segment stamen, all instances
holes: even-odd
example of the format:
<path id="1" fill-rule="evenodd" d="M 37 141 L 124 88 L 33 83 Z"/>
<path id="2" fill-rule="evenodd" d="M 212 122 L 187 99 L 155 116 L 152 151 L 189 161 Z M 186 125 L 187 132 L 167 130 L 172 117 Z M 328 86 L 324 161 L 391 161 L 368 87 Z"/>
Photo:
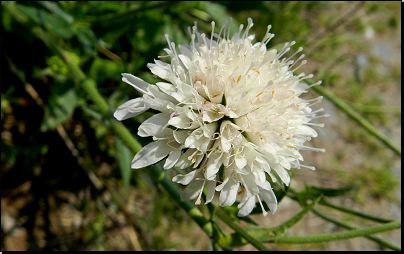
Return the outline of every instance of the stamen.
<path id="1" fill-rule="evenodd" d="M 223 30 L 224 29 L 225 29 L 227 22 L 226 20 L 225 22 L 221 29 L 219 33 L 218 40 L 218 42 L 217 40 L 218 43 L 221 38 L 221 34 Z"/>
<path id="2" fill-rule="evenodd" d="M 244 26 L 243 24 L 240 24 L 238 34 L 240 38 L 240 36 L 241 32 Z"/>
<path id="3" fill-rule="evenodd" d="M 229 36 L 230 34 L 230 28 L 232 20 L 232 17 L 230 17 L 228 29 L 227 40 L 230 40 Z"/>
<path id="4" fill-rule="evenodd" d="M 324 127 L 324 123 L 319 124 L 317 123 L 312 123 L 308 122 L 310 123 L 305 123 L 305 125 L 309 125 L 313 126 Z"/>
<path id="5" fill-rule="evenodd" d="M 210 49 L 212 49 L 213 38 L 215 26 L 215 22 L 213 20 L 211 23 L 212 29 L 211 37 L 210 41 L 211 39 L 210 44 Z"/>
<path id="6" fill-rule="evenodd" d="M 286 60 L 286 62 L 290 60 L 292 58 L 297 54 L 303 50 L 303 47 L 299 47 L 299 49 L 291 56 Z M 298 61 L 297 59 L 296 62 Z"/>
<path id="7" fill-rule="evenodd" d="M 271 25 L 268 25 L 267 28 L 267 30 L 264 37 L 263 38 L 261 42 L 261 44 L 265 42 L 264 41 L 271 35 L 269 32 L 270 28 L 271 30 Z"/>
<path id="8" fill-rule="evenodd" d="M 302 62 L 298 67 L 291 71 L 292 73 L 299 69 L 299 68 L 307 63 L 307 60 L 303 60 Z"/>
<path id="9" fill-rule="evenodd" d="M 248 25 L 243 35 L 242 39 L 244 39 L 248 37 L 248 33 L 250 29 L 253 25 L 253 22 L 251 17 L 249 17 L 248 20 Z"/>
<path id="10" fill-rule="evenodd" d="M 262 210 L 264 216 L 266 217 L 268 214 L 265 210 L 263 206 L 262 202 L 259 196 L 260 195 L 256 195 L 256 197 L 257 197 Z"/>
<path id="11" fill-rule="evenodd" d="M 321 80 L 311 85 L 306 89 L 308 89 L 314 86 L 322 84 L 322 81 Z"/>
<path id="12" fill-rule="evenodd" d="M 276 58 L 273 60 L 276 61 L 282 57 L 286 52 L 290 50 L 290 49 L 289 45 L 292 43 L 286 42 L 282 50 L 278 53 Z"/>
<path id="13" fill-rule="evenodd" d="M 296 61 L 294 64 L 289 67 L 289 70 L 296 64 L 305 57 L 305 54 L 302 54 Z"/>
<path id="14" fill-rule="evenodd" d="M 276 34 L 274 34 L 270 34 L 267 39 L 264 43 L 265 43 L 266 46 L 267 44 L 275 35 Z"/>
<path id="15" fill-rule="evenodd" d="M 322 152 L 325 153 L 325 149 L 315 148 L 302 145 L 296 147 L 300 148 L 298 149 L 305 150 L 318 152 Z M 301 166 L 303 166 L 302 164 Z M 308 167 L 307 165 L 306 167 Z"/>
<path id="16" fill-rule="evenodd" d="M 305 76 L 298 81 L 301 81 L 305 79 L 309 79 L 313 78 L 314 75 L 312 74 L 308 74 L 310 75 Z"/>

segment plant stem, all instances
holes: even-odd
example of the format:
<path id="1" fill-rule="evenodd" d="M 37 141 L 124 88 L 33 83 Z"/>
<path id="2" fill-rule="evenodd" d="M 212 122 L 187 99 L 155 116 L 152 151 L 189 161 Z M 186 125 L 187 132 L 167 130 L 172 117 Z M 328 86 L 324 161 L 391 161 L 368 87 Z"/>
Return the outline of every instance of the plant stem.
<path id="1" fill-rule="evenodd" d="M 237 224 L 220 208 L 222 207 L 215 206 L 215 214 L 223 221 L 240 235 L 244 238 L 255 247 L 259 250 L 262 251 L 268 251 L 270 250 L 253 237 Z"/>
<path id="2" fill-rule="evenodd" d="M 367 219 L 382 223 L 387 223 L 392 222 L 392 220 L 388 220 L 371 216 L 369 215 L 358 212 L 344 207 L 337 206 L 328 202 L 324 199 L 319 200 L 319 204 L 330 207 L 331 208 L 347 213 L 361 217 L 365 219 Z M 289 188 L 289 192 L 287 196 L 297 201 L 298 201 L 298 199 L 296 195 L 297 191 L 291 188 Z"/>
<path id="3" fill-rule="evenodd" d="M 392 230 L 401 228 L 401 221 L 397 222 L 393 222 L 380 225 L 363 229 L 353 230 L 324 235 L 316 235 L 304 237 L 280 237 L 273 240 L 270 242 L 279 243 L 290 243 L 294 244 L 309 243 L 314 243 L 332 241 L 345 239 L 369 235 L 373 234 Z"/>
<path id="4" fill-rule="evenodd" d="M 318 216 L 339 226 L 344 228 L 352 230 L 356 230 L 357 228 L 351 226 L 341 221 L 337 220 L 334 218 L 328 216 L 318 211 L 317 209 L 313 208 L 311 211 Z M 393 250 L 400 251 L 401 251 L 401 248 L 379 238 L 372 236 L 363 236 L 377 243 L 381 246 L 389 248 Z"/>
<path id="5" fill-rule="evenodd" d="M 333 94 L 331 92 L 320 86 L 315 86 L 310 89 L 312 89 L 319 94 L 327 98 L 339 108 L 368 131 L 374 136 L 380 140 L 391 149 L 396 153 L 401 156 L 401 147 L 394 142 L 388 137 L 380 131 L 351 107 L 341 99 Z M 311 85 L 313 82 L 306 81 L 307 84 Z"/>

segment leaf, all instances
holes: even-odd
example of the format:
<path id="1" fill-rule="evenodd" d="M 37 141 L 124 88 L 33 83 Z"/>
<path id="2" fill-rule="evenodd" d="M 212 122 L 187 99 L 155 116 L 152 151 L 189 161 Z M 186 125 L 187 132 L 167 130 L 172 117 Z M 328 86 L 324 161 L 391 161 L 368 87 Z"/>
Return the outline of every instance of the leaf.
<path id="1" fill-rule="evenodd" d="M 228 29 L 228 24 L 229 20 L 231 17 L 229 13 L 227 12 L 226 7 L 223 6 L 217 3 L 210 2 L 206 1 L 208 2 L 204 2 L 204 6 L 203 11 L 209 14 L 211 18 L 215 21 L 216 25 L 219 29 L 220 28 L 226 23 L 227 31 Z M 234 32 L 238 32 L 238 31 L 240 24 L 237 20 L 233 19 L 230 26 L 230 34 L 233 34 Z M 244 24 L 244 27 L 246 27 L 246 24 Z"/>
<path id="2" fill-rule="evenodd" d="M 56 128 L 60 124 L 62 124 L 70 119 L 73 115 L 74 110 L 78 106 L 79 102 L 76 92 L 73 87 L 69 84 L 63 85 L 55 83 L 50 88 L 50 95 L 47 106 L 45 104 L 45 115 L 42 123 L 40 129 L 41 132 L 45 132 L 51 129 Z"/>
<path id="3" fill-rule="evenodd" d="M 42 6 L 46 9 L 51 13 L 57 16 L 63 20 L 67 23 L 71 25 L 74 23 L 74 18 L 70 15 L 60 8 L 56 2 L 46 1 L 38 1 L 38 4 Z"/>
<path id="4" fill-rule="evenodd" d="M 128 190 L 132 173 L 131 164 L 132 156 L 131 152 L 123 142 L 119 138 L 115 137 L 115 144 L 117 152 L 116 155 L 117 155 L 120 169 L 124 188 L 127 193 Z"/>
<path id="5" fill-rule="evenodd" d="M 44 10 L 35 7 L 27 6 L 16 4 L 16 8 L 29 17 L 34 21 L 39 24 L 48 29 L 54 33 L 62 37 L 67 39 L 73 36 L 74 32 L 72 31 L 71 26 L 68 22 L 58 16 L 51 14 Z"/>
<path id="6" fill-rule="evenodd" d="M 75 27 L 75 32 L 77 36 L 78 39 L 83 46 L 86 53 L 92 56 L 96 55 L 97 49 L 97 39 L 93 31 L 90 29 L 84 26 L 79 25 Z"/>

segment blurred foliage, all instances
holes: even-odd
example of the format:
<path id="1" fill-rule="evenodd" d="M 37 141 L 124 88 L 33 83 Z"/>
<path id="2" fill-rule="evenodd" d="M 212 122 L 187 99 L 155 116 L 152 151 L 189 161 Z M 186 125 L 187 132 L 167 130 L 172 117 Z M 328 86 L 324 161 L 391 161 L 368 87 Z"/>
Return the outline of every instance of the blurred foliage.
<path id="1" fill-rule="evenodd" d="M 218 28 L 232 17 L 231 32 L 236 32 L 240 24 L 246 24 L 247 17 L 253 17 L 257 41 L 263 37 L 267 25 L 272 24 L 271 32 L 276 35 L 268 46 L 278 46 L 286 41 L 297 40 L 296 47 L 303 46 L 308 48 L 308 54 L 317 63 L 326 60 L 316 74 L 329 89 L 338 86 L 345 72 L 333 69 L 336 64 L 352 59 L 352 52 L 342 55 L 339 45 L 358 40 L 354 35 L 323 30 L 317 27 L 333 28 L 347 2 L 313 2 L 213 1 L 118 1 L 1 1 L 1 62 L 2 66 L 1 107 L 1 155 L 2 203 L 9 204 L 18 197 L 26 198 L 17 210 L 5 210 L 17 219 L 18 227 L 26 228 L 27 234 L 21 241 L 29 246 L 5 244 L 26 250 L 130 250 L 137 248 L 137 239 L 131 232 L 121 239 L 118 232 L 132 227 L 136 228 L 141 248 L 146 249 L 208 249 L 208 239 L 195 233 L 191 241 L 186 246 L 182 238 L 195 228 L 185 213 L 177 207 L 148 174 L 130 170 L 130 163 L 133 155 L 121 141 L 113 136 L 104 119 L 83 91 L 73 82 L 75 78 L 60 58 L 52 54 L 40 37 L 41 33 L 68 51 L 68 58 L 79 65 L 88 77 L 95 81 L 100 92 L 108 101 L 111 112 L 124 102 L 139 95 L 133 88 L 120 81 L 121 73 L 131 73 L 151 83 L 158 81 L 148 70 L 146 64 L 163 55 L 167 43 L 164 34 L 169 34 L 171 40 L 179 44 L 189 42 L 187 27 L 197 21 L 199 30 L 210 32 L 212 19 Z M 380 106 L 383 102 L 365 94 L 365 86 L 374 85 L 381 75 L 376 75 L 371 68 L 379 62 L 372 63 L 370 58 L 369 66 L 364 68 L 362 81 L 343 80 L 345 89 L 338 89 L 337 96 L 368 106 Z M 385 190 L 396 185 L 391 173 L 363 164 L 371 173 L 355 175 L 370 192 L 371 196 L 382 197 Z M 363 9 L 369 13 L 385 11 L 386 20 L 372 23 L 376 31 L 386 32 L 384 28 L 396 29 L 401 26 L 396 5 L 389 3 L 365 2 Z M 136 137 L 138 124 L 151 115 L 144 113 L 124 123 L 143 146 L 149 139 Z M 331 196 L 337 192 L 345 193 L 346 189 L 323 189 L 307 188 L 307 195 L 316 196 L 320 194 Z M 111 189 L 115 189 L 132 210 L 130 215 L 110 197 Z M 364 134 L 355 131 L 345 136 L 374 146 L 373 140 Z M 365 116 L 382 124 L 389 121 L 383 112 L 366 112 Z M 53 215 L 52 211 L 60 211 L 63 203 L 68 203 L 70 214 L 66 217 Z M 2 222 L 2 251 L 8 235 Z M 359 21 L 355 28 L 362 33 L 368 24 Z M 330 160 L 330 164 L 342 171 L 340 163 Z M 236 220 L 234 206 L 226 211 Z M 258 224 L 251 218 L 241 218 L 249 224 Z M 280 189 L 277 193 L 279 201 L 286 193 Z M 354 49 L 361 50 L 361 43 L 352 43 Z M 25 183 L 30 186 L 28 192 L 21 188 Z M 73 212 L 81 213 L 68 221 Z M 346 180 L 353 176 L 343 171 Z M 183 232 L 173 236 L 174 229 Z M 397 70 L 394 75 L 402 77 Z M 99 189 L 97 180 L 103 184 Z M 129 223 L 131 215 L 135 222 Z"/>

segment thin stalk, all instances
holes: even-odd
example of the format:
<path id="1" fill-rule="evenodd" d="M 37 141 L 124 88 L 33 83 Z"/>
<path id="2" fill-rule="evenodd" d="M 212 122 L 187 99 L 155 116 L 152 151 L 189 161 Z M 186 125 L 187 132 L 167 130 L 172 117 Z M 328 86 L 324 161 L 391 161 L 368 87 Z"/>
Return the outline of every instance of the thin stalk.
<path id="1" fill-rule="evenodd" d="M 343 207 L 337 206 L 328 202 L 324 200 L 320 200 L 319 204 L 333 208 L 340 211 L 354 215 L 367 219 L 382 223 L 388 223 L 393 221 L 389 220 L 388 220 L 375 217 L 365 214 L 359 212 Z"/>
<path id="2" fill-rule="evenodd" d="M 311 211 L 318 216 L 341 227 L 351 230 L 355 230 L 358 229 L 334 218 L 328 216 L 318 211 L 317 209 L 313 208 Z M 363 236 L 379 244 L 380 246 L 384 247 L 389 248 L 396 251 L 401 251 L 401 248 L 397 246 L 396 246 L 391 243 L 379 238 L 372 236 Z"/>
<path id="3" fill-rule="evenodd" d="M 342 212 L 343 212 L 361 217 L 365 219 L 367 219 L 382 223 L 387 223 L 392 222 L 392 220 L 388 220 L 361 213 L 347 208 L 338 206 L 330 203 L 323 199 L 319 201 L 319 204 L 338 210 Z M 298 201 L 298 198 L 296 196 L 297 191 L 291 188 L 289 188 L 289 192 L 287 196 L 297 201 Z"/>
<path id="4" fill-rule="evenodd" d="M 311 88 L 311 89 L 330 100 L 333 103 L 341 110 L 363 127 L 374 136 L 380 140 L 391 149 L 401 157 L 401 147 L 388 137 L 380 131 L 345 102 L 341 99 L 333 94 L 331 92 L 320 86 L 315 86 Z M 307 84 L 311 85 L 313 83 L 306 80 Z"/>
<path id="5" fill-rule="evenodd" d="M 256 248 L 261 251 L 268 251 L 270 250 L 266 247 L 260 242 L 253 237 L 246 231 L 237 224 L 231 219 L 229 215 L 228 215 L 223 211 L 221 207 L 216 206 L 215 209 L 215 215 L 218 217 L 229 226 L 250 243 Z"/>
<path id="6" fill-rule="evenodd" d="M 321 235 L 315 235 L 304 237 L 281 237 L 274 239 L 269 242 L 280 243 L 300 244 L 303 243 L 312 243 L 325 242 L 339 240 L 347 239 L 356 237 L 369 235 L 373 234 L 392 230 L 401 228 L 401 221 L 397 222 L 393 222 L 380 225 L 363 229 L 345 231 L 343 232 L 339 232 L 331 234 Z"/>

